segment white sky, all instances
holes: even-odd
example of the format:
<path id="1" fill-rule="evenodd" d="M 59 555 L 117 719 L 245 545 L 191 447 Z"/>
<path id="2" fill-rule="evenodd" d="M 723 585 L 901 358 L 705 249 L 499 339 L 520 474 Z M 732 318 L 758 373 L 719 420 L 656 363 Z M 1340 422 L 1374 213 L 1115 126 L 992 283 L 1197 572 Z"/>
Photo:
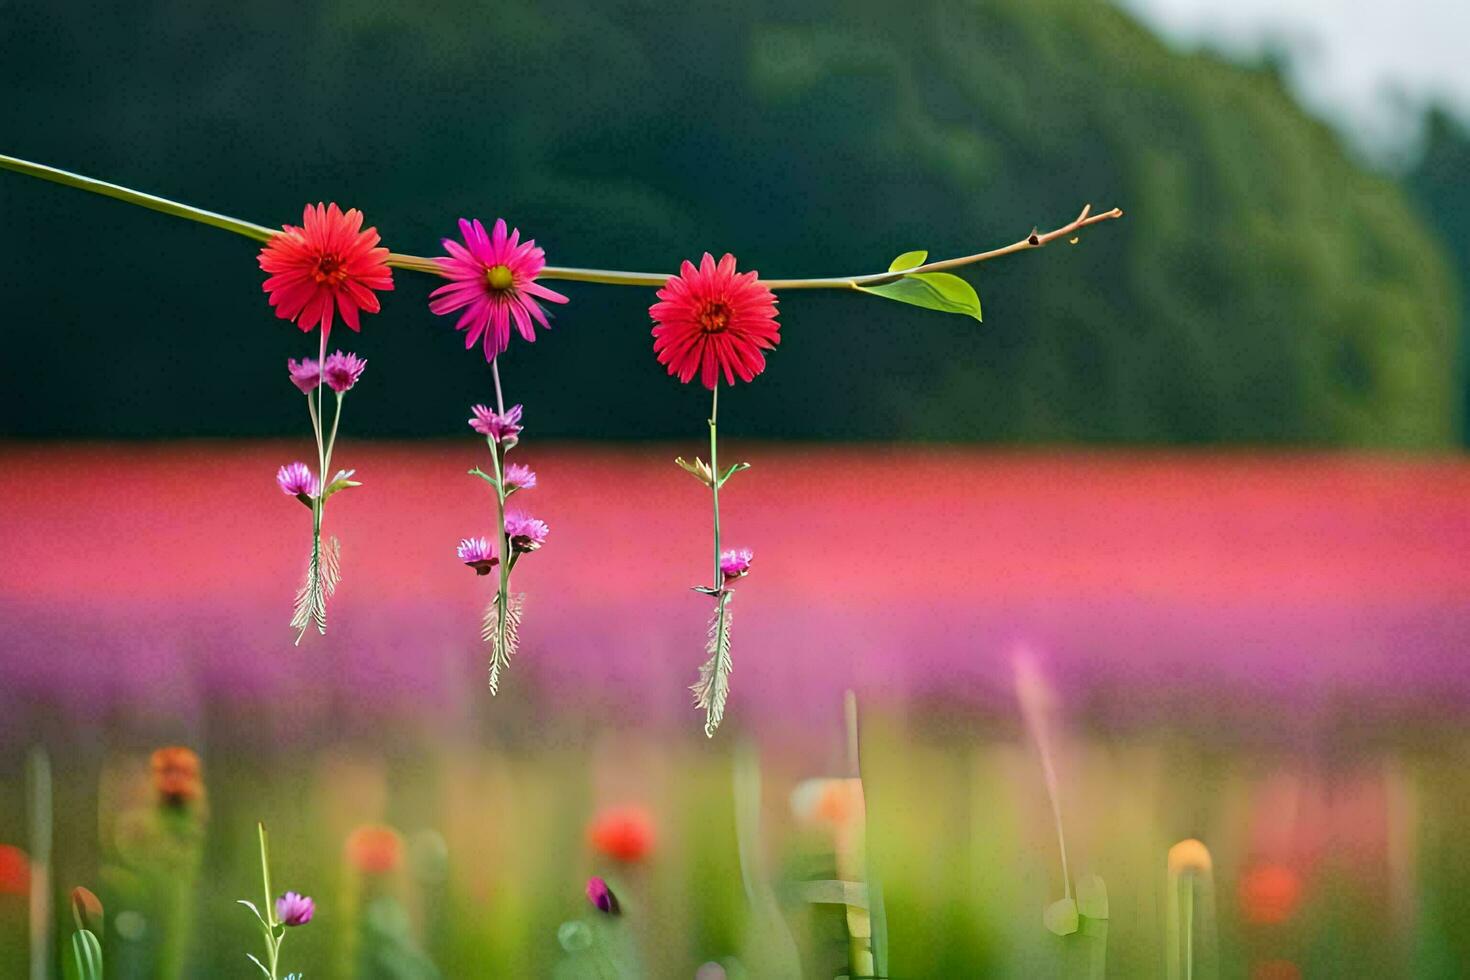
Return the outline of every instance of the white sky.
<path id="1" fill-rule="evenodd" d="M 1205 46 L 1230 53 L 1257 54 L 1267 44 L 1290 52 L 1295 86 L 1300 98 L 1312 111 L 1336 124 L 1355 145 L 1377 157 L 1403 149 L 1417 133 L 1417 110 L 1432 99 L 1448 105 L 1463 118 L 1470 119 L 1470 0 L 1117 0 L 1167 37 L 1186 46 Z"/>

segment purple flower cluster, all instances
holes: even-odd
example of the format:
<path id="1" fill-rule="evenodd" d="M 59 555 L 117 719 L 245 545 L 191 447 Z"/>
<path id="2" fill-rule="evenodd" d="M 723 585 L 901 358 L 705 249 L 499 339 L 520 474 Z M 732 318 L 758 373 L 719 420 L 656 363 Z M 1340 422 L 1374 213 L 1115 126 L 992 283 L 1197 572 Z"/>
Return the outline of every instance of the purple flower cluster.
<path id="1" fill-rule="evenodd" d="M 316 498 L 321 489 L 318 479 L 306 464 L 298 461 L 282 466 L 276 476 L 277 485 L 284 494 L 308 500 Z"/>
<path id="2" fill-rule="evenodd" d="M 459 559 L 465 564 L 475 570 L 477 575 L 488 575 L 498 562 L 493 545 L 484 537 L 465 538 L 460 541 L 457 551 Z"/>
<path id="3" fill-rule="evenodd" d="M 726 585 L 748 574 L 753 557 L 752 549 L 733 549 L 722 552 L 720 559 L 720 567 Z"/>
<path id="4" fill-rule="evenodd" d="M 526 515 L 515 513 L 507 513 L 505 517 L 505 531 L 513 551 L 524 553 L 539 549 L 545 541 L 550 529 L 545 522 Z"/>
<path id="5" fill-rule="evenodd" d="M 476 405 L 471 408 L 474 416 L 467 423 L 477 432 L 487 436 L 504 450 L 514 447 L 518 441 L 518 435 L 521 431 L 522 405 L 516 405 L 502 413 L 498 413 L 484 405 Z"/>
<path id="6" fill-rule="evenodd" d="M 288 359 L 287 366 L 291 382 L 304 393 L 308 394 L 319 387 L 323 381 L 336 393 L 341 394 L 352 389 L 365 371 L 366 361 L 351 353 L 345 353 L 339 349 L 327 357 L 323 365 L 311 358 L 304 358 L 300 361 Z"/>

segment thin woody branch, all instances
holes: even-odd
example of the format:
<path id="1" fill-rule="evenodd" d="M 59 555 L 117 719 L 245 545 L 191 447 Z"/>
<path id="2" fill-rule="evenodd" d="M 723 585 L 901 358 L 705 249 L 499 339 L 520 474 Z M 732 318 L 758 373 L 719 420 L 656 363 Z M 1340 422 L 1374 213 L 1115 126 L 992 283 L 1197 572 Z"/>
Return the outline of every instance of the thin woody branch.
<path id="1" fill-rule="evenodd" d="M 1124 216 L 1121 208 L 1093 214 L 1088 204 L 1074 221 L 1043 234 L 1035 231 L 1020 241 L 988 251 L 930 262 L 897 273 L 889 271 L 854 276 L 798 279 L 763 279 L 763 283 L 772 290 L 813 289 L 857 289 L 896 281 L 906 275 L 943 271 L 977 264 L 1017 252 L 1043 247 L 1058 238 L 1074 235 L 1084 227 Z M 234 232 L 257 241 L 268 241 L 278 230 L 37 163 L 0 155 L 0 168 L 10 170 Z M 541 272 L 539 278 L 604 284 L 659 288 L 667 281 L 669 274 L 547 266 Z M 388 264 L 393 267 L 438 276 L 442 272 L 432 258 L 400 253 L 389 253 Z"/>

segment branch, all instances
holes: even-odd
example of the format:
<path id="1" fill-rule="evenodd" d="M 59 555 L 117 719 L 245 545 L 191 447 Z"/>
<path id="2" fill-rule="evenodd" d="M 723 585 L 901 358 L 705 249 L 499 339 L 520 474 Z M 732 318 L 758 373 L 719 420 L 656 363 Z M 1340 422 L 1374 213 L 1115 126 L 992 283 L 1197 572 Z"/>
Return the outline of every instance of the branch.
<path id="1" fill-rule="evenodd" d="M 845 277 L 795 279 L 763 279 L 762 283 L 773 290 L 810 289 L 856 289 L 894 282 L 906 276 L 969 266 L 1017 252 L 1043 247 L 1058 238 L 1074 235 L 1084 227 L 1124 216 L 1119 208 L 1093 215 L 1088 204 L 1074 221 L 1044 234 L 1035 231 L 1020 241 L 988 251 L 931 262 L 899 272 L 888 271 Z M 278 230 L 37 163 L 0 155 L 0 168 L 10 170 L 226 230 L 257 241 L 268 241 Z M 539 278 L 657 288 L 665 284 L 668 274 L 546 266 Z M 393 267 L 437 276 L 442 273 L 433 258 L 390 252 L 388 263 Z"/>

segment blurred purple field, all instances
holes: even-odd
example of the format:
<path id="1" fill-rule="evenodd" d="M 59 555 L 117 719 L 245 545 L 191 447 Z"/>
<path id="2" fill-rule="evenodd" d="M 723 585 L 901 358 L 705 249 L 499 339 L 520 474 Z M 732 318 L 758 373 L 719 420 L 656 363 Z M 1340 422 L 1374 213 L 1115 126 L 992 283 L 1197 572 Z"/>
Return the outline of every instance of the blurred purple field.
<path id="1" fill-rule="evenodd" d="M 1321 455 L 1098 455 L 872 447 L 831 449 L 753 444 L 733 448 L 760 476 L 731 484 L 726 501 L 727 542 L 755 548 L 756 562 L 735 603 L 733 726 L 833 728 L 844 688 L 893 705 L 992 707 L 1011 715 L 1010 654 L 1020 644 L 1036 650 L 1072 710 L 1105 727 L 1158 723 L 1186 711 L 1278 738 L 1329 713 L 1374 718 L 1470 708 L 1465 650 L 1470 634 L 1470 464 L 1448 461 Z M 571 705 L 607 718 L 694 725 L 686 689 L 701 658 L 705 604 L 688 591 L 706 571 L 707 501 L 670 462 L 676 449 L 657 445 L 608 450 L 566 445 L 536 453 L 538 514 L 552 525 L 551 541 L 516 573 L 530 596 L 522 652 L 499 699 L 488 706 L 478 620 L 491 590 L 454 560 L 454 542 L 487 526 L 491 502 L 465 473 L 467 454 L 442 444 L 349 444 L 342 453 L 366 484 L 332 514 L 344 547 L 344 575 L 329 634 L 292 649 L 286 623 L 310 528 L 270 485 L 270 473 L 292 450 L 273 444 L 59 447 L 13 445 L 2 449 L 0 619 L 6 665 L 0 717 L 21 725 L 32 708 L 83 717 L 189 724 L 205 711 L 269 704 L 281 726 L 371 726 L 388 715 L 435 721 Z"/>

